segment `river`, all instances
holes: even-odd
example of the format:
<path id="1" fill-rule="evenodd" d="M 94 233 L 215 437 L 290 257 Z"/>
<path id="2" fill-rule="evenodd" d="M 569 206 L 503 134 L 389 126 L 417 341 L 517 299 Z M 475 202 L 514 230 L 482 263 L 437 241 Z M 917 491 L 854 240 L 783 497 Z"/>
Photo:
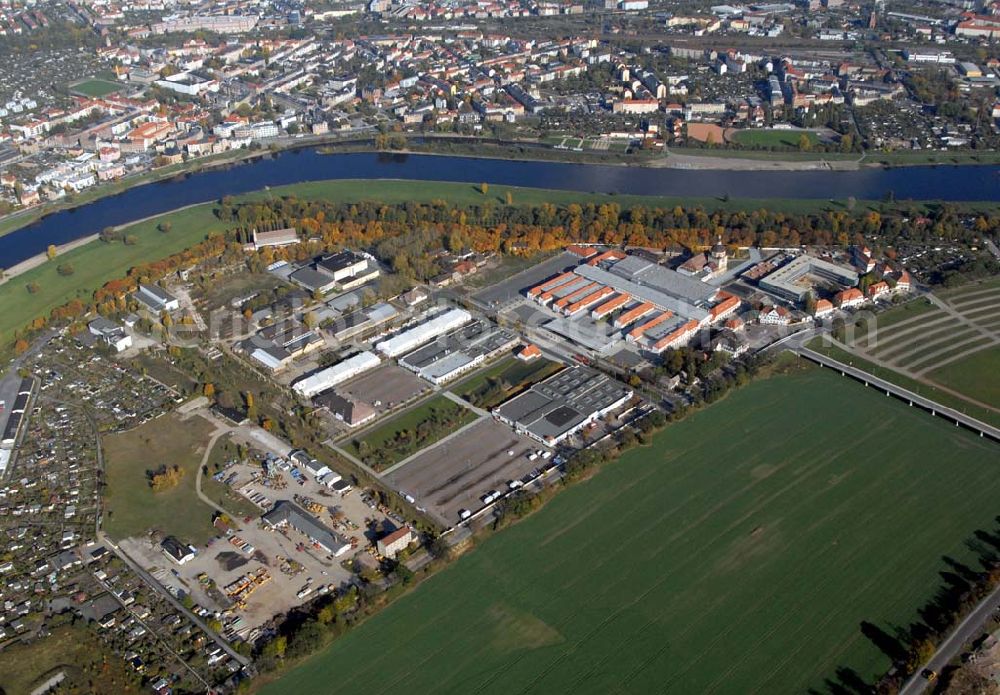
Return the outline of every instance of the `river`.
<path id="1" fill-rule="evenodd" d="M 99 231 L 107 226 L 118 225 L 184 206 L 265 188 L 313 180 L 334 179 L 406 179 L 498 184 L 594 192 L 648 195 L 719 196 L 746 198 L 881 199 L 891 191 L 898 199 L 937 199 L 953 201 L 1000 200 L 1000 166 L 945 166 L 839 171 L 763 171 L 685 170 L 422 155 L 361 153 L 326 155 L 312 148 L 288 151 L 229 167 L 208 170 L 138 187 L 72 209 L 54 213 L 29 226 L 0 237 L 0 267 L 8 268 L 45 250 L 49 244 L 62 244 Z"/>

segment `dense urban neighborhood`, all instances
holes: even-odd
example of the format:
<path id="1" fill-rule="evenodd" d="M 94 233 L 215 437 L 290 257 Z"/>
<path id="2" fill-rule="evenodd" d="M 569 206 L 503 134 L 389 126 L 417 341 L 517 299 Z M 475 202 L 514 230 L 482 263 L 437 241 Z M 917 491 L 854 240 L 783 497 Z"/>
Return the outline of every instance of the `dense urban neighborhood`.
<path id="1" fill-rule="evenodd" d="M 633 692 L 1000 693 L 1000 532 L 995 464 L 1000 443 L 1000 171 L 1000 4 L 968 0 L 847 2 L 832 0 L 736 5 L 648 0 L 342 0 L 188 3 L 165 0 L 0 0 L 0 692 L 73 693 L 488 692 Z M 671 169 L 676 178 L 725 171 L 726 188 L 685 193 L 635 183 Z M 283 161 L 283 177 L 258 185 L 245 171 Z M 382 161 L 411 167 L 401 179 L 377 168 Z"/>
<path id="2" fill-rule="evenodd" d="M 988 156 L 998 143 L 1000 60 L 993 39 L 1000 31 L 995 8 L 959 2 L 900 6 L 831 2 L 662 7 L 637 0 L 591 4 L 516 2 L 503 3 L 266 3 L 250 7 L 224 3 L 207 8 L 166 3 L 6 3 L 0 12 L 7 57 L 25 50 L 28 63 L 6 59 L 0 87 L 0 166 L 5 206 L 30 208 L 150 174 L 312 142 L 364 148 L 464 150 L 470 139 L 488 139 L 502 157 L 504 145 L 519 145 L 521 155 L 712 167 L 710 155 L 721 150 L 836 167 L 872 163 L 947 161 L 950 153 Z"/>

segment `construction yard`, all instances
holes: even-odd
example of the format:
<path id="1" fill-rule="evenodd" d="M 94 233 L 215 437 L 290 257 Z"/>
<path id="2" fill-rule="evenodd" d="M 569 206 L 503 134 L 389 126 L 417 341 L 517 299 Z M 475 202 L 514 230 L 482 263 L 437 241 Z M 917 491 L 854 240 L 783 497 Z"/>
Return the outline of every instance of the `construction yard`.
<path id="1" fill-rule="evenodd" d="M 352 490 L 343 495 L 333 493 L 309 476 L 294 476 L 286 470 L 265 478 L 257 461 L 230 463 L 223 469 L 224 479 L 231 482 L 219 486 L 229 488 L 257 510 L 256 514 L 230 520 L 232 532 L 227 536 L 220 530 L 191 559 L 179 566 L 162 553 L 158 544 L 144 538 L 132 538 L 123 542 L 122 547 L 169 589 L 191 595 L 195 603 L 214 612 L 229 608 L 234 612 L 223 621 L 229 634 L 244 636 L 277 613 L 282 613 L 302 603 L 316 593 L 326 593 L 350 579 L 351 571 L 342 564 L 373 542 L 368 522 L 384 523 L 388 517 L 365 503 L 357 492 Z M 352 550 L 335 558 L 293 528 L 275 529 L 259 517 L 281 501 L 293 502 L 354 545 Z"/>

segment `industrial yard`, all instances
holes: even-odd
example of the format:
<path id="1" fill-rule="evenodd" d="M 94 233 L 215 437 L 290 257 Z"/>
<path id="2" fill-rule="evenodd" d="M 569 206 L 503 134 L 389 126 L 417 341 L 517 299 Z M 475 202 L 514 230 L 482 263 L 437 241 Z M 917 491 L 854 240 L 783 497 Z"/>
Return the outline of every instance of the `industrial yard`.
<path id="1" fill-rule="evenodd" d="M 534 477 L 551 460 L 552 451 L 526 436 L 518 434 L 496 420 L 483 418 L 459 435 L 426 449 L 405 464 L 386 475 L 385 480 L 404 493 L 415 499 L 414 504 L 433 513 L 442 525 L 449 526 L 461 521 L 461 510 L 475 511 L 483 505 L 483 498 L 491 492 L 509 492 Z"/>

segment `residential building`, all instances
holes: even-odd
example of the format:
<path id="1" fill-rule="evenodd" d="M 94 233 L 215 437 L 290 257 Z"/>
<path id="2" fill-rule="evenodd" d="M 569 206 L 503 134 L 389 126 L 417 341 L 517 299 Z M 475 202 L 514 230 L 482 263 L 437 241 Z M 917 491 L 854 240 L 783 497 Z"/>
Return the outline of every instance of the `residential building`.
<path id="1" fill-rule="evenodd" d="M 398 553 L 406 548 L 417 539 L 411 528 L 405 526 L 376 541 L 376 549 L 381 556 L 391 559 L 395 559 Z"/>

